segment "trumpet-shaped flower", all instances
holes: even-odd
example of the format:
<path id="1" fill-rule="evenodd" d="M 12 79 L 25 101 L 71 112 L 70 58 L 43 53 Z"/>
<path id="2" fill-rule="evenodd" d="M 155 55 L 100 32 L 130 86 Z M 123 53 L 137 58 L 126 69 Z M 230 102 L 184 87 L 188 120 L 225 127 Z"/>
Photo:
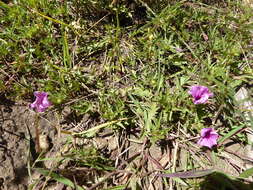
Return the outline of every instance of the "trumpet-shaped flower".
<path id="1" fill-rule="evenodd" d="M 217 145 L 218 133 L 212 128 L 203 128 L 201 131 L 201 136 L 199 140 L 198 139 L 198 144 L 202 146 L 205 146 L 211 148 L 216 145 Z"/>
<path id="2" fill-rule="evenodd" d="M 195 86 L 191 86 L 190 91 L 189 89 L 188 93 L 193 96 L 194 100 L 193 99 L 194 104 L 203 104 L 207 102 L 208 98 L 213 96 L 213 93 L 209 91 L 209 89 L 208 88 L 204 86 L 194 85 Z"/>
<path id="3" fill-rule="evenodd" d="M 51 103 L 48 99 L 48 94 L 45 92 L 41 92 L 38 91 L 34 92 L 34 97 L 35 95 L 36 99 L 31 105 L 30 103 L 30 108 L 35 109 L 35 111 L 40 112 L 44 112 L 51 104 Z"/>

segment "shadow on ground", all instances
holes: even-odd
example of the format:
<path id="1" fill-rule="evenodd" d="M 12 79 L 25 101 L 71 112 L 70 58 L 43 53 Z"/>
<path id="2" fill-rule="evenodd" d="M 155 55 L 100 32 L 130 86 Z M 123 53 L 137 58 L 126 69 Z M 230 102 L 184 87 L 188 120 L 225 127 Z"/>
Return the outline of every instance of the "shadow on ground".
<path id="1" fill-rule="evenodd" d="M 249 183 L 243 182 L 239 180 L 233 180 L 221 173 L 214 173 L 205 178 L 207 179 L 205 179 L 200 185 L 200 190 L 252 190 L 253 188 L 253 183 Z"/>

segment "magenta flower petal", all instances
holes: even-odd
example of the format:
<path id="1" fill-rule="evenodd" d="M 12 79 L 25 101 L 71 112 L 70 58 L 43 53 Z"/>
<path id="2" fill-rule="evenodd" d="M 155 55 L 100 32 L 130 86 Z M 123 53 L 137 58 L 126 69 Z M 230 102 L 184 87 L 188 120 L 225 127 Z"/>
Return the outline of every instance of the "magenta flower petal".
<path id="1" fill-rule="evenodd" d="M 216 145 L 217 145 L 218 133 L 212 128 L 203 128 L 201 131 L 201 136 L 198 142 L 199 145 L 204 146 L 211 148 Z"/>
<path id="2" fill-rule="evenodd" d="M 51 107 L 51 103 L 48 99 L 48 94 L 45 92 L 40 92 L 36 91 L 35 93 L 34 91 L 34 97 L 35 95 L 36 99 L 32 104 L 31 103 L 29 107 L 33 109 L 35 109 L 35 111 L 40 112 L 44 112 L 50 105 Z"/>
<path id="3" fill-rule="evenodd" d="M 208 88 L 204 86 L 194 85 L 195 86 L 191 86 L 190 91 L 189 89 L 188 93 L 193 96 L 194 100 L 193 99 L 194 104 L 205 104 L 207 102 L 208 98 L 213 96 L 213 93 L 209 91 L 209 89 Z"/>

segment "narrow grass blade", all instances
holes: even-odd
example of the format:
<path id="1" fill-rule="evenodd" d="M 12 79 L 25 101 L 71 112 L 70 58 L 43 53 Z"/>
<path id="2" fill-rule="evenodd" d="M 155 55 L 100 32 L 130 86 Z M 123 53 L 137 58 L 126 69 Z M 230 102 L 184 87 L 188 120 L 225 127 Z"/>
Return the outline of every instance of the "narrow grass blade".
<path id="1" fill-rule="evenodd" d="M 219 140 L 218 139 L 218 144 L 220 144 L 224 142 L 224 141 L 232 136 L 238 132 L 242 129 L 246 127 L 244 125 L 240 125 L 242 126 L 239 126 L 235 128 L 229 132 Z"/>
<path id="2" fill-rule="evenodd" d="M 10 9 L 10 7 L 5 3 L 1 1 L 0 2 L 0 8 Z"/>
<path id="3" fill-rule="evenodd" d="M 72 67 L 71 62 L 71 58 L 69 52 L 69 47 L 67 38 L 67 34 L 65 30 L 63 33 L 63 40 L 62 38 L 63 42 L 63 60 L 65 68 L 70 68 Z"/>
<path id="4" fill-rule="evenodd" d="M 102 124 L 95 127 L 89 129 L 85 131 L 78 133 L 73 133 L 73 135 L 82 135 L 92 133 L 94 133 L 101 129 L 106 127 L 117 123 L 121 121 L 123 121 L 128 119 L 130 118 L 123 118 L 121 119 L 120 119 L 112 121 L 105 123 Z"/>
<path id="5" fill-rule="evenodd" d="M 78 35 L 80 34 L 76 31 L 77 30 L 72 27 L 72 26 L 61 21 L 50 17 L 43 14 L 34 10 L 31 10 L 32 12 L 46 19 L 59 24 L 67 27 L 71 29 Z"/>
<path id="6" fill-rule="evenodd" d="M 181 172 L 166 174 L 156 174 L 159 176 L 163 177 L 176 178 L 174 177 L 181 178 L 195 178 L 202 177 L 208 175 L 209 175 L 215 172 L 215 170 L 213 169 L 209 169 L 205 170 L 197 170 L 191 171 Z"/>
<path id="7" fill-rule="evenodd" d="M 110 187 L 112 188 L 102 189 L 105 190 L 122 190 L 126 188 L 126 185 L 118 185 L 120 186 Z"/>
<path id="8" fill-rule="evenodd" d="M 253 176 L 253 167 L 251 168 L 246 170 L 239 175 L 239 177 L 246 178 L 251 177 L 249 176 Z"/>
<path id="9" fill-rule="evenodd" d="M 34 169 L 40 173 L 45 176 L 49 176 L 55 180 L 66 185 L 70 187 L 75 188 L 78 190 L 85 190 L 80 186 L 76 185 L 70 180 L 62 176 L 48 170 L 43 169 L 39 168 Z"/>
<path id="10" fill-rule="evenodd" d="M 180 184 L 184 186 L 189 187 L 189 186 L 185 181 L 180 178 L 173 178 L 173 180 Z"/>

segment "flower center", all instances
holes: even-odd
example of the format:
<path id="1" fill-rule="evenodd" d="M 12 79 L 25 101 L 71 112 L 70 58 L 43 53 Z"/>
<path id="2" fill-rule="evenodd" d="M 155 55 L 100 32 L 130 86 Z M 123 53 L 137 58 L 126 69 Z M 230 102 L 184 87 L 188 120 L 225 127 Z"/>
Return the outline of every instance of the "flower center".
<path id="1" fill-rule="evenodd" d="M 206 132 L 206 133 L 204 137 L 206 138 L 210 138 L 211 136 L 211 131 L 210 131 Z"/>

